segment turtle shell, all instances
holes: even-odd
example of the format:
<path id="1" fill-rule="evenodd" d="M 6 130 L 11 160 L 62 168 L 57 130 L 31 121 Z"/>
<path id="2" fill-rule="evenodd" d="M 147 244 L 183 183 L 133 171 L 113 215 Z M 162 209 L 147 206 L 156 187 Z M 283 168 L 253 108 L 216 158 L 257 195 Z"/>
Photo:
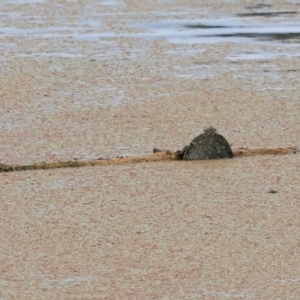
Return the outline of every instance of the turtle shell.
<path id="1" fill-rule="evenodd" d="M 197 160 L 214 159 L 233 158 L 233 153 L 229 143 L 224 137 L 215 130 L 208 130 L 206 129 L 203 134 L 201 134 L 194 139 L 192 141 L 188 147 L 184 151 L 182 158 L 184 160 Z"/>

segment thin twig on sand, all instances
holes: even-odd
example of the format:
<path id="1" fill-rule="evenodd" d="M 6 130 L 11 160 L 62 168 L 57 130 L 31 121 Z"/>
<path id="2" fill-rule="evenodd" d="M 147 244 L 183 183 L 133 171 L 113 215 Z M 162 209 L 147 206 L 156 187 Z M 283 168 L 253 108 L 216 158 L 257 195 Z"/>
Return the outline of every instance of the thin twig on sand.
<path id="1" fill-rule="evenodd" d="M 146 155 L 129 157 L 120 157 L 103 159 L 103 158 L 98 159 L 84 160 L 65 161 L 65 162 L 60 161 L 47 163 L 43 162 L 29 165 L 12 165 L 0 164 L 0 172 L 6 172 L 19 171 L 32 170 L 47 169 L 66 168 L 88 166 L 115 165 L 128 163 L 147 162 L 155 161 L 178 160 L 182 159 L 175 152 L 168 150 L 165 151 L 156 149 L 155 153 Z M 244 148 L 236 148 L 233 152 L 234 157 L 246 156 L 261 155 L 266 155 L 291 154 L 299 152 L 295 147 L 275 147 L 273 148 L 256 148 L 252 149 Z"/>

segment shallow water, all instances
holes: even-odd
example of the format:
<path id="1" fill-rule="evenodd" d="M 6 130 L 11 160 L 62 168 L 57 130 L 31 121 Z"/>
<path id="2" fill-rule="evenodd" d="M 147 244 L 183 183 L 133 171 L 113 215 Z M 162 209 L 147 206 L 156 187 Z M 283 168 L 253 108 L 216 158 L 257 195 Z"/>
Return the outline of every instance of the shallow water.
<path id="1" fill-rule="evenodd" d="M 99 58 L 94 44 L 97 43 L 98 53 L 106 45 L 111 45 L 111 54 L 118 53 L 118 47 L 114 47 L 114 40 L 119 37 L 138 39 L 166 39 L 172 42 L 182 44 L 200 44 L 229 42 L 238 43 L 254 43 L 266 45 L 270 43 L 288 46 L 299 43 L 300 31 L 300 19 L 298 10 L 289 10 L 277 9 L 271 2 L 267 4 L 261 3 L 250 5 L 236 2 L 236 9 L 239 13 L 222 13 L 214 11 L 214 7 L 200 4 L 194 11 L 182 5 L 175 6 L 179 1 L 159 1 L 163 3 L 169 3 L 173 11 L 165 11 L 146 13 L 142 11 L 140 13 L 128 11 L 125 1 L 100 1 L 96 3 L 89 1 L 77 8 L 79 1 L 69 1 L 53 4 L 46 0 L 32 1 L 8 1 L 1 1 L 0 21 L 1 25 L 0 34 L 2 41 L 0 50 L 5 54 L 40 56 L 80 57 L 93 54 Z M 17 42 L 8 42 L 13 37 L 22 37 L 35 46 L 20 49 Z M 126 17 L 127 21 L 120 26 L 115 22 L 115 29 L 107 26 L 107 17 L 111 18 Z M 84 50 L 75 46 L 77 41 L 84 41 L 89 44 Z M 298 49 L 292 48 L 283 54 L 287 56 L 296 55 Z M 140 18 L 157 20 L 149 22 L 133 22 Z M 141 32 L 132 32 L 131 28 L 145 29 Z M 248 59 L 258 59 L 254 55 L 249 55 Z M 62 49 L 55 49 L 56 42 Z M 293 7 L 297 7 L 297 3 L 290 3 Z M 129 51 L 139 51 L 138 47 L 137 50 L 127 49 Z M 265 58 L 270 58 L 268 52 Z M 110 59 L 108 54 L 105 59 Z M 41 46 L 41 40 L 45 41 Z M 198 18 L 193 17 L 196 13 Z M 248 55 L 245 53 L 244 58 Z"/>
<path id="2" fill-rule="evenodd" d="M 300 22 L 281 22 L 275 18 L 274 19 L 273 23 L 246 23 L 242 15 L 234 16 L 229 15 L 216 19 L 193 19 L 192 21 L 188 19 L 166 20 L 161 22 L 141 24 L 140 26 L 148 29 L 154 31 L 154 33 L 148 33 L 147 37 L 162 38 L 166 38 L 173 42 L 184 43 L 212 43 L 229 42 L 242 43 L 247 42 L 251 43 L 261 41 L 280 41 L 289 40 L 295 43 L 300 41 Z M 250 21 L 255 22 L 251 18 Z"/>

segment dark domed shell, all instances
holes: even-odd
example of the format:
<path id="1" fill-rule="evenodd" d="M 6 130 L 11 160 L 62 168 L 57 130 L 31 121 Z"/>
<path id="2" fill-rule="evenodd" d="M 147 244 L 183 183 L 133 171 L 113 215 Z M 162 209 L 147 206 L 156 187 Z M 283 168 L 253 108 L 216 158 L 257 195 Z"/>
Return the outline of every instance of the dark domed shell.
<path id="1" fill-rule="evenodd" d="M 232 150 L 228 142 L 222 135 L 218 134 L 215 128 L 209 127 L 204 130 L 204 133 L 196 137 L 184 151 L 182 158 L 184 160 L 198 160 L 213 159 L 232 158 L 233 156 Z"/>

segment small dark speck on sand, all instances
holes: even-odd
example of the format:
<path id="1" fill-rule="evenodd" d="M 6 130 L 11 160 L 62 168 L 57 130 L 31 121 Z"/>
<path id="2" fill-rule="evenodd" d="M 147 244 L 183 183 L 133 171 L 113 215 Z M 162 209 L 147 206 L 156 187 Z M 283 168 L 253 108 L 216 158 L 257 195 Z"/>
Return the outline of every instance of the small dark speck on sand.
<path id="1" fill-rule="evenodd" d="M 155 148 L 153 148 L 153 153 L 163 152 L 162 151 L 162 150 Z"/>

